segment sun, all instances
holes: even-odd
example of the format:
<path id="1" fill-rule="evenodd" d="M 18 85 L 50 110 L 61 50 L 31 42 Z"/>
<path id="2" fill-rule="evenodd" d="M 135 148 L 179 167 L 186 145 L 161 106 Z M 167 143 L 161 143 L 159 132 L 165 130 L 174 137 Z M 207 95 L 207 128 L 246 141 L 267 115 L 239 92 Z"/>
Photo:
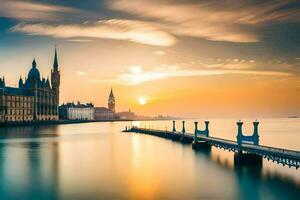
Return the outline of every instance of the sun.
<path id="1" fill-rule="evenodd" d="M 138 99 L 138 103 L 141 105 L 143 105 L 147 104 L 147 99 L 144 97 L 139 97 Z"/>

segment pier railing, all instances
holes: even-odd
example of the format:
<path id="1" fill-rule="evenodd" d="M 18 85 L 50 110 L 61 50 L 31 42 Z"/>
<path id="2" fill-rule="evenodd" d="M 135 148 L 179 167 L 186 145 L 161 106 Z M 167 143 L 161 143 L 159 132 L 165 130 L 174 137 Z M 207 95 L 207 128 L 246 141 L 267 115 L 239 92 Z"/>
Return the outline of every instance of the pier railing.
<path id="1" fill-rule="evenodd" d="M 125 132 L 132 132 L 148 134 L 182 141 L 182 142 L 193 143 L 193 147 L 202 146 L 209 147 L 213 146 L 222 149 L 234 152 L 243 158 L 243 154 L 246 157 L 250 155 L 259 157 L 267 159 L 279 164 L 286 165 L 290 167 L 294 167 L 298 169 L 300 165 L 300 152 L 286 149 L 267 146 L 259 145 L 259 135 L 258 128 L 259 122 L 253 122 L 253 134 L 248 136 L 243 135 L 242 128 L 243 122 L 239 121 L 237 123 L 238 128 L 237 133 L 237 141 L 214 137 L 209 136 L 209 121 L 205 121 L 205 130 L 198 130 L 198 122 L 195 122 L 195 129 L 194 133 L 187 133 L 185 129 L 185 121 L 182 122 L 182 131 L 180 132 L 176 131 L 175 125 L 176 125 L 174 120 L 172 126 L 172 131 L 165 130 L 151 129 L 135 127 L 126 127 Z"/>

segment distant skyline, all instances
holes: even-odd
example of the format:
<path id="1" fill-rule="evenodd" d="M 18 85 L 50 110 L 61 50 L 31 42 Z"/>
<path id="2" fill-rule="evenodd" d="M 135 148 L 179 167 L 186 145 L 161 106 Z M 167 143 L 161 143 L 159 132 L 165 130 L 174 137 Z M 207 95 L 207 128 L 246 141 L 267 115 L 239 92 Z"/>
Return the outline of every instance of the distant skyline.
<path id="1" fill-rule="evenodd" d="M 45 78 L 50 77 L 50 70 L 53 64 L 54 48 L 57 44 L 59 65 L 61 72 L 61 103 L 71 101 L 94 102 L 96 106 L 106 106 L 109 92 L 113 87 L 116 100 L 116 111 L 131 109 L 140 115 L 154 115 L 158 114 L 191 117 L 232 117 L 236 118 L 249 117 L 282 117 L 300 115 L 300 2 L 295 0 L 279 1 L 234 0 L 222 2 L 218 1 L 183 0 L 88 0 L 84 1 L 78 0 L 42 0 L 38 1 L 22 0 L 0 0 L 0 77 L 5 76 L 7 85 L 17 86 L 20 75 L 26 77 L 34 57 L 41 73 Z"/>

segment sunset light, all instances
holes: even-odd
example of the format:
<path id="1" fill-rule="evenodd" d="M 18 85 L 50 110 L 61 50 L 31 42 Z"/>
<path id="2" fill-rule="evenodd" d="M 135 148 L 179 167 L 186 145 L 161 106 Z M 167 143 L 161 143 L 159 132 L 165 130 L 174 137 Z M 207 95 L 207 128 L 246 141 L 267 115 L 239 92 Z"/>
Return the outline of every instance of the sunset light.
<path id="1" fill-rule="evenodd" d="M 138 100 L 139 104 L 142 105 L 146 105 L 147 103 L 147 99 L 144 97 L 139 97 Z"/>
<path id="2" fill-rule="evenodd" d="M 230 199 L 235 200 L 276 199 L 280 200 L 299 199 L 300 193 L 300 0 L 92 0 L 0 0 L 0 200 L 71 200 L 75 199 L 174 200 Z"/>

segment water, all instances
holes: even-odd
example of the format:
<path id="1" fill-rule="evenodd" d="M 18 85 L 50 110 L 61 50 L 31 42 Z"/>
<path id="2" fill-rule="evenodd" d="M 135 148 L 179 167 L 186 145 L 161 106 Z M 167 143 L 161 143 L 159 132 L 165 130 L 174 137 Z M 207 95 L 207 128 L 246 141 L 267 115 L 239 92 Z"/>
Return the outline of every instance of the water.
<path id="1" fill-rule="evenodd" d="M 300 171 L 293 168 L 284 167 L 265 160 L 262 168 L 239 168 L 233 164 L 233 153 L 227 152 L 213 148 L 211 153 L 196 152 L 192 150 L 191 146 L 152 136 L 119 132 L 132 122 L 116 122 L 114 123 L 94 123 L 30 127 L 0 128 L 0 199 L 93 199 L 251 199 L 299 199 L 300 193 Z M 300 150 L 300 119 L 266 119 L 260 121 L 260 144 L 287 148 L 289 149 Z M 212 119 L 210 125 L 210 135 L 235 140 L 236 132 L 236 120 Z M 134 125 L 145 126 L 162 129 L 171 128 L 172 123 L 168 121 L 160 122 L 133 122 Z M 251 119 L 245 121 L 245 134 L 252 132 Z M 186 128 L 188 132 L 193 132 L 193 121 L 187 121 Z M 177 121 L 177 129 L 181 128 L 180 121 Z M 200 123 L 200 128 L 204 128 L 204 124 Z"/>

